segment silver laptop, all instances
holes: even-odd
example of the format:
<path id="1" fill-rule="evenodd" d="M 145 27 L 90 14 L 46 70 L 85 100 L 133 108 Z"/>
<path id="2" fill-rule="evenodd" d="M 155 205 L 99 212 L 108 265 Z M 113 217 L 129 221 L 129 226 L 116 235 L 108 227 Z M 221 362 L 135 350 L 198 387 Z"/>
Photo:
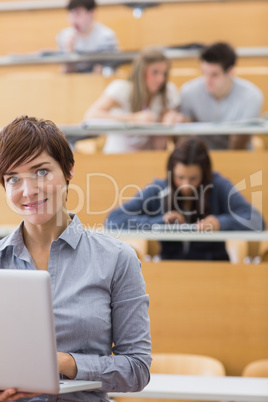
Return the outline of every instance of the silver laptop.
<path id="1" fill-rule="evenodd" d="M 0 323 L 1 327 L 0 336 L 0 391 L 11 387 L 24 392 L 55 394 L 97 389 L 101 387 L 101 382 L 93 381 L 59 380 L 56 344 L 50 280 L 50 275 L 45 271 L 8 270 L 0 268 Z"/>

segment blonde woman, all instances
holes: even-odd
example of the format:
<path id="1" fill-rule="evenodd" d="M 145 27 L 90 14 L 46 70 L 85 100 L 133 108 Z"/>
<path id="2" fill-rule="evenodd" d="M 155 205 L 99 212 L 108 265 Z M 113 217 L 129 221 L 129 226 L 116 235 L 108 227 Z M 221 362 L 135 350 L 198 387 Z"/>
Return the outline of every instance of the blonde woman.
<path id="1" fill-rule="evenodd" d="M 156 48 L 152 48 L 142 51 L 133 63 L 132 71 L 128 80 L 124 80 L 118 79 L 109 84 L 101 96 L 88 110 L 85 115 L 85 121 L 95 118 L 114 119 L 120 121 L 127 121 L 144 123 L 163 122 L 171 122 L 182 120 L 182 116 L 175 112 L 179 105 L 179 96 L 177 88 L 172 82 L 168 82 L 168 76 L 170 67 L 170 63 L 162 51 Z M 166 145 L 166 137 L 152 136 L 125 136 L 118 134 L 110 134 L 107 138 L 104 150 L 105 153 L 112 153 L 129 152 L 144 149 L 164 149 Z"/>

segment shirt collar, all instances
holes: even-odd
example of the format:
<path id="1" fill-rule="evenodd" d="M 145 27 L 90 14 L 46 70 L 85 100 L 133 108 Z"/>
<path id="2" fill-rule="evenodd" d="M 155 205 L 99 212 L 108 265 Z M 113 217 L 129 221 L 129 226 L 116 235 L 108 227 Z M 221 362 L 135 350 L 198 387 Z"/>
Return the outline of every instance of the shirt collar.
<path id="1" fill-rule="evenodd" d="M 74 249 L 76 248 L 79 242 L 81 237 L 84 230 L 83 226 L 79 219 L 77 215 L 70 213 L 70 218 L 71 216 L 72 221 L 64 231 L 58 238 L 61 239 L 70 245 Z M 12 234 L 5 239 L 0 247 L 0 251 L 2 251 L 9 246 L 14 247 L 14 254 L 17 256 L 21 255 L 25 246 L 24 244 L 22 232 L 23 222 L 15 229 L 15 230 Z"/>
<path id="2" fill-rule="evenodd" d="M 14 254 L 18 255 L 23 251 L 24 245 L 22 232 L 23 222 L 23 220 L 18 227 L 7 237 L 3 240 L 3 242 L 0 247 L 0 251 L 2 251 L 6 248 L 10 246 L 14 247 Z"/>
<path id="3" fill-rule="evenodd" d="M 74 249 L 76 249 L 81 237 L 84 230 L 83 226 L 79 219 L 77 215 L 75 214 L 70 213 L 70 218 L 71 216 L 72 221 L 64 231 L 58 238 L 63 240 L 67 243 Z"/>

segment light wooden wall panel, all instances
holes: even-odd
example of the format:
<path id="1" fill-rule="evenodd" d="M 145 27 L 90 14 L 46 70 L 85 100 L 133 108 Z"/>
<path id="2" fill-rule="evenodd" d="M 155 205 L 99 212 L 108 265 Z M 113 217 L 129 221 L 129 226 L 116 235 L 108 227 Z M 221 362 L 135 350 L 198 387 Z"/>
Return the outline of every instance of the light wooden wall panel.
<path id="1" fill-rule="evenodd" d="M 131 8 L 120 6 L 102 6 L 97 9 L 96 14 L 98 20 L 111 28 L 116 32 L 122 50 L 136 50 L 149 45 L 170 45 L 185 44 L 193 42 L 203 42 L 207 43 L 219 40 L 229 41 L 235 46 L 268 46 L 267 24 L 268 2 L 254 1 L 221 2 L 181 3 L 165 4 L 145 10 L 142 18 L 138 19 L 133 18 Z M 62 9 L 21 12 L 0 12 L 0 35 L 2 39 L 0 46 L 0 54 L 16 52 L 28 52 L 48 48 L 56 48 L 55 36 L 60 29 L 68 25 L 66 11 Z"/>
<path id="2" fill-rule="evenodd" d="M 52 120 L 58 124 L 69 124 L 81 122 L 84 114 L 87 109 L 101 94 L 109 81 L 100 75 L 82 74 L 71 74 L 67 75 L 48 72 L 22 73 L 10 74 L 0 77 L 0 90 L 3 101 L 0 113 L 0 126 L 2 127 L 10 122 L 17 116 L 24 114 L 45 118 Z"/>
<path id="3" fill-rule="evenodd" d="M 150 306 L 149 310 L 151 323 L 152 349 L 154 353 L 189 353 L 204 354 L 220 359 L 226 368 L 228 375 L 240 375 L 244 366 L 251 361 L 268 357 L 268 298 L 267 294 L 268 278 L 268 265 L 264 264 L 257 266 L 251 265 L 247 266 L 241 265 L 232 266 L 227 263 L 203 262 L 173 262 L 163 261 L 158 263 L 142 262 L 142 270 L 146 284 L 146 288 L 150 298 Z"/>

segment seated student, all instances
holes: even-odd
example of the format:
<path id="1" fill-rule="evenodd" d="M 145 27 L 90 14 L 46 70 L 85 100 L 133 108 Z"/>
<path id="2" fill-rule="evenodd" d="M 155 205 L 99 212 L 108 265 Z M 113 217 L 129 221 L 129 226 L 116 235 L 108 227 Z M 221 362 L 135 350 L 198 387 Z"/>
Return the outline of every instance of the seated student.
<path id="1" fill-rule="evenodd" d="M 118 50 L 118 42 L 115 34 L 111 29 L 100 23 L 95 21 L 95 16 L 94 12 L 96 5 L 95 0 L 70 0 L 67 6 L 69 19 L 71 26 L 64 29 L 58 34 L 57 39 L 59 50 L 65 53 L 73 52 L 84 53 L 113 52 Z M 101 69 L 88 60 L 84 62 L 66 64 L 65 68 L 65 72 L 90 72 L 95 69 L 99 71 Z"/>
<path id="2" fill-rule="evenodd" d="M 74 176 L 74 163 L 73 154 L 66 139 L 59 129 L 51 122 L 23 116 L 16 119 L 3 129 L 0 135 L 0 180 L 5 189 L 10 204 L 23 220 L 17 229 L 9 236 L 0 241 L 0 269 L 48 270 L 52 278 L 52 291 L 58 354 L 59 373 L 72 379 L 102 381 L 102 388 L 94 392 L 82 392 L 70 393 L 60 397 L 60 401 L 108 401 L 107 392 L 116 391 L 123 392 L 140 390 L 149 382 L 151 357 L 150 326 L 148 314 L 148 299 L 139 261 L 134 250 L 126 243 L 104 235 L 85 230 L 76 215 L 67 213 L 66 202 L 69 181 Z M 0 401 L 15 400 L 28 395 L 16 394 L 8 398 L 13 389 L 0 394 Z M 57 397 L 48 395 L 26 399 L 30 401 L 55 401 Z"/>
<path id="3" fill-rule="evenodd" d="M 168 76 L 170 64 L 168 60 L 161 50 L 154 48 L 148 48 L 140 53 L 134 62 L 129 80 L 116 80 L 109 84 L 101 96 L 88 110 L 85 115 L 84 120 L 86 121 L 93 118 L 105 118 L 114 119 L 120 121 L 138 122 L 142 123 L 151 122 L 161 122 L 159 121 L 173 122 L 174 116 L 176 116 L 179 122 L 181 115 L 175 112 L 179 104 L 179 95 L 176 86 L 172 83 L 168 81 Z M 118 134 L 110 134 L 107 138 L 104 150 L 105 153 L 113 153 L 128 152 L 146 149 L 164 149 L 167 141 L 167 137 L 151 136 L 125 136 Z"/>
<path id="4" fill-rule="evenodd" d="M 203 76 L 192 80 L 184 84 L 181 88 L 181 106 L 180 111 L 189 119 L 196 122 L 229 122 L 249 119 L 259 117 L 262 109 L 263 97 L 261 91 L 252 83 L 246 80 L 234 76 L 234 68 L 237 57 L 233 48 L 228 43 L 215 43 L 201 51 L 200 59 L 201 63 L 201 69 Z M 240 149 L 250 146 L 250 135 L 208 135 L 202 137 L 210 149 Z"/>
<path id="5" fill-rule="evenodd" d="M 111 229 L 141 230 L 150 228 L 153 224 L 196 223 L 196 229 L 205 232 L 223 230 L 263 230 L 264 224 L 261 215 L 237 192 L 231 193 L 233 186 L 229 181 L 218 173 L 212 171 L 211 162 L 206 146 L 199 138 L 190 137 L 181 141 L 169 157 L 167 167 L 167 178 L 163 180 L 156 180 L 141 191 L 129 202 L 112 211 L 106 220 L 106 226 Z M 210 260 L 229 260 L 224 242 L 202 242 L 161 241 L 161 259 Z"/>

